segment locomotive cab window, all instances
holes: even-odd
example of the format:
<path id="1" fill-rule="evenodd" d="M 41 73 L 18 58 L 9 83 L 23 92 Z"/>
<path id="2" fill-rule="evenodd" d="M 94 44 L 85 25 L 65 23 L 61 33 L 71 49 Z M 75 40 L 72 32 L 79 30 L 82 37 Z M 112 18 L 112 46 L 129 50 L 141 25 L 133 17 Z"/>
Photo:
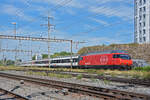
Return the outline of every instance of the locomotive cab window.
<path id="1" fill-rule="evenodd" d="M 115 54 L 114 56 L 113 54 L 113 58 L 119 58 L 119 55 Z"/>
<path id="2" fill-rule="evenodd" d="M 119 58 L 129 60 L 132 58 L 128 55 L 122 54 L 116 54 L 112 56 L 114 57 L 112 58 Z"/>
<path id="3" fill-rule="evenodd" d="M 83 57 L 80 57 L 79 60 L 83 60 Z"/>
<path id="4" fill-rule="evenodd" d="M 128 60 L 130 60 L 132 58 L 128 55 L 120 55 L 120 58 Z"/>

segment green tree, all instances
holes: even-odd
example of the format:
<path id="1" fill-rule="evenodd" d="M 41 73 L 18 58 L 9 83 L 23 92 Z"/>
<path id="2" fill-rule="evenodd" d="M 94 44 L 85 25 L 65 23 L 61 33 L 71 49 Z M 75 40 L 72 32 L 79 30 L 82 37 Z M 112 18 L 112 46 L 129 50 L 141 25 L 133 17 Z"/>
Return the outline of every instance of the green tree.
<path id="1" fill-rule="evenodd" d="M 42 59 L 47 59 L 48 58 L 48 54 L 42 54 Z"/>
<path id="2" fill-rule="evenodd" d="M 52 55 L 50 56 L 53 58 L 61 56 L 68 56 L 72 54 L 69 52 L 68 52 L 63 51 L 59 53 L 55 53 Z"/>
<path id="3" fill-rule="evenodd" d="M 3 61 L 1 59 L 0 61 L 0 65 L 3 65 Z"/>
<path id="4" fill-rule="evenodd" d="M 14 65 L 15 63 L 15 62 L 11 60 L 7 60 L 6 63 L 6 65 Z"/>
<path id="5" fill-rule="evenodd" d="M 32 60 L 35 60 L 35 54 L 32 58 Z"/>
<path id="6" fill-rule="evenodd" d="M 59 53 L 55 53 L 49 57 L 53 58 L 61 56 L 70 56 L 72 54 L 69 52 L 63 51 Z M 48 54 L 42 54 L 42 59 L 48 59 Z M 32 60 L 35 60 L 35 54 L 32 58 Z"/>

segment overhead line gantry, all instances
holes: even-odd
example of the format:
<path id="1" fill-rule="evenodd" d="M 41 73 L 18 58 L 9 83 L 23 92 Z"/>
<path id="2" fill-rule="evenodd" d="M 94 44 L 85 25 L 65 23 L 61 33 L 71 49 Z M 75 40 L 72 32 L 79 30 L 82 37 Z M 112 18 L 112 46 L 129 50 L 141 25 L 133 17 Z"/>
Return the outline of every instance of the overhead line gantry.
<path id="1" fill-rule="evenodd" d="M 85 42 L 74 42 L 73 40 L 63 39 L 49 38 L 36 37 L 32 37 L 18 36 L 4 35 L 0 35 L 0 39 L 5 39 L 18 40 L 22 40 L 35 41 L 48 42 L 70 42 L 70 48 L 71 52 L 70 50 L 71 54 L 71 69 L 72 67 L 72 60 L 73 62 L 72 57 L 72 53 L 73 55 L 72 50 L 72 45 L 75 43 L 79 44 L 82 43 L 87 43 Z"/>

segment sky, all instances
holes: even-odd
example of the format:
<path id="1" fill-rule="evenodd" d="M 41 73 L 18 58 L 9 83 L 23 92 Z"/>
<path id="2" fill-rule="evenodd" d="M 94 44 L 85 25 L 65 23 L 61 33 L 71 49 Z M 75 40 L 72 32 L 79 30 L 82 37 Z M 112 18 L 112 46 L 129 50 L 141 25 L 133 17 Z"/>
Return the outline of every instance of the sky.
<path id="1" fill-rule="evenodd" d="M 47 27 L 41 25 L 48 23 L 46 18 L 49 14 L 52 17 L 51 22 L 55 27 L 52 27 L 51 32 L 51 38 L 67 39 L 71 39 L 74 41 L 85 41 L 85 44 L 80 44 L 78 48 L 75 45 L 73 51 L 76 52 L 84 46 L 89 46 L 106 44 L 107 45 L 117 43 L 121 44 L 124 43 L 132 43 L 134 39 L 134 0 L 0 0 L 0 35 L 14 35 L 13 31 L 14 27 L 12 23 L 15 22 L 17 23 L 17 35 L 20 36 L 44 37 L 47 37 Z M 52 48 L 51 49 L 52 53 L 63 50 L 69 50 L 69 44 L 51 43 Z M 1 40 L 5 47 L 7 43 L 8 47 L 16 47 L 17 42 L 13 42 L 12 40 Z M 46 43 L 32 43 L 32 47 L 38 51 L 39 50 L 39 46 L 43 45 L 42 49 L 46 48 Z M 23 45 L 23 49 L 27 49 L 29 48 Z M 29 43 L 21 42 L 24 44 L 28 44 Z M 34 47 L 33 45 L 38 45 Z M 55 48 L 53 51 L 53 47 Z"/>

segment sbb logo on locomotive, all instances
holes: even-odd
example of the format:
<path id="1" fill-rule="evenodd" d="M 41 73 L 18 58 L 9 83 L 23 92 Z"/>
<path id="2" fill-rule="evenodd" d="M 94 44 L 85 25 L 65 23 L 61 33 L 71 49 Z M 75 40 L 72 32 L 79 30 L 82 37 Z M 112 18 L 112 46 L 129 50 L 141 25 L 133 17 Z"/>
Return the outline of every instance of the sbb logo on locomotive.
<path id="1" fill-rule="evenodd" d="M 101 56 L 100 59 L 100 63 L 104 65 L 108 63 L 108 56 Z"/>

